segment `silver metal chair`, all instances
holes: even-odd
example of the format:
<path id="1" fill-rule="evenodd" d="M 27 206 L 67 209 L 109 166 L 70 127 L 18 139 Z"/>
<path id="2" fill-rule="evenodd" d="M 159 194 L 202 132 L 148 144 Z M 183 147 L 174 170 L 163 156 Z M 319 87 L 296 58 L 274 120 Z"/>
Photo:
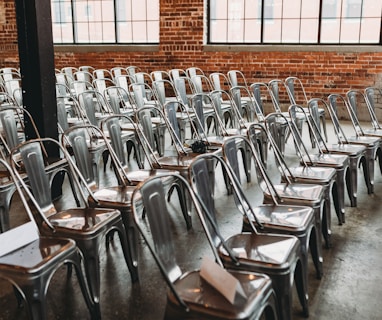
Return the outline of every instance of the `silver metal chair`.
<path id="1" fill-rule="evenodd" d="M 290 128 L 292 133 L 294 134 L 294 139 L 297 152 L 300 158 L 300 162 L 303 163 L 314 166 L 328 167 L 336 169 L 336 188 L 333 190 L 337 191 L 337 195 L 334 198 L 334 203 L 338 219 L 340 225 L 345 222 L 345 205 L 344 201 L 345 193 L 345 179 L 349 165 L 349 156 L 347 155 L 324 153 L 320 145 L 317 145 L 318 153 L 309 153 L 295 124 L 296 122 L 296 115 L 297 111 L 305 116 L 305 120 L 308 124 L 311 134 L 310 138 L 316 141 L 313 128 L 311 126 L 307 115 L 302 107 L 297 105 L 291 105 L 289 108 L 290 117 L 292 121 Z"/>
<path id="2" fill-rule="evenodd" d="M 15 289 L 16 296 L 20 306 L 25 300 L 28 315 L 30 319 L 47 319 L 47 306 L 46 295 L 52 277 L 59 267 L 65 264 L 69 264 L 74 266 L 80 287 L 86 303 L 89 309 L 92 319 L 96 319 L 100 318 L 89 293 L 81 265 L 82 257 L 74 241 L 70 239 L 47 237 L 40 236 L 37 226 L 36 226 L 32 212 L 12 170 L 8 163 L 0 158 L 0 165 L 7 171 L 10 178 L 15 184 L 30 221 L 6 231 L 0 234 L 0 277 L 10 282 Z"/>
<path id="3" fill-rule="evenodd" d="M 205 229 L 209 237 L 211 245 L 215 247 L 226 268 L 265 273 L 271 278 L 276 295 L 281 319 L 292 319 L 292 299 L 293 285 L 295 281 L 298 294 L 304 314 L 308 316 L 307 270 L 301 247 L 301 243 L 296 237 L 285 234 L 267 233 L 259 233 L 252 221 L 256 216 L 247 204 L 241 201 L 246 195 L 237 187 L 238 182 L 233 184 L 237 197 L 240 201 L 239 209 L 232 209 L 238 213 L 246 215 L 251 227 L 251 232 L 231 233 L 227 236 L 222 234 L 219 225 L 219 221 L 214 204 L 214 199 L 209 187 L 208 177 L 206 173 L 207 168 L 206 161 L 211 161 L 212 156 L 218 158 L 232 182 L 234 175 L 222 159 L 212 155 L 202 155 L 195 160 L 190 168 L 191 184 L 202 206 L 202 220 L 205 224 Z M 232 146 L 237 145 L 232 138 Z M 262 223 L 256 221 L 260 228 Z M 311 212 L 310 218 L 314 218 Z"/>
<path id="4" fill-rule="evenodd" d="M 41 235 L 59 238 L 69 238 L 75 241 L 84 259 L 84 265 L 91 295 L 95 303 L 95 307 L 100 313 L 100 284 L 99 251 L 102 241 L 110 231 L 116 231 L 119 235 L 126 262 L 131 274 L 132 281 L 136 281 L 138 277 L 136 269 L 128 244 L 125 227 L 119 209 L 92 208 L 86 205 L 88 201 L 83 188 L 87 188 L 86 191 L 90 196 L 94 195 L 88 186 L 87 182 L 73 162 L 69 154 L 56 140 L 49 138 L 42 138 L 27 141 L 15 147 L 11 152 L 12 168 L 19 182 L 32 202 L 36 210 L 32 210 Z M 86 204 L 81 207 L 68 208 L 60 211 L 56 210 L 51 198 L 51 190 L 44 161 L 42 144 L 49 144 L 51 148 L 58 148 L 61 154 L 65 157 L 75 181 L 77 194 L 81 196 L 81 203 Z M 17 170 L 19 163 L 15 161 L 14 154 L 20 154 L 23 166 L 28 177 L 29 187 Z M 97 199 L 93 198 L 96 203 Z"/>
<path id="5" fill-rule="evenodd" d="M 327 104 L 323 99 L 315 98 L 308 101 L 308 108 L 310 116 L 308 121 L 311 121 L 311 126 L 318 144 L 319 144 L 324 153 L 340 154 L 349 155 L 349 169 L 346 175 L 346 181 L 347 189 L 352 208 L 357 206 L 357 196 L 358 174 L 358 168 L 362 163 L 366 186 L 370 183 L 370 179 L 367 175 L 366 147 L 361 145 L 351 144 L 344 144 L 340 143 L 334 144 L 326 144 L 321 134 L 320 117 L 319 109 L 327 110 L 328 108 Z"/>
<path id="6" fill-rule="evenodd" d="M 120 115 L 114 115 L 107 118 L 102 122 L 101 129 L 103 132 L 107 132 L 110 139 L 110 144 L 116 156 L 115 161 L 118 161 L 118 167 L 112 168 L 115 170 L 119 170 L 123 169 L 124 173 L 120 175 L 116 174 L 117 179 L 121 176 L 126 177 L 129 185 L 136 185 L 150 177 L 155 176 L 160 176 L 169 175 L 172 173 L 179 173 L 175 170 L 157 169 L 153 168 L 149 160 L 148 163 L 150 168 L 135 170 L 130 170 L 128 167 L 128 157 L 126 154 L 124 144 L 121 138 L 123 128 L 126 123 L 132 124 L 136 133 L 139 129 L 132 119 L 126 116 Z M 187 212 L 183 191 L 173 179 L 165 179 L 164 184 L 168 193 L 172 188 L 176 188 L 178 195 L 181 208 L 188 228 L 191 228 L 191 224 Z M 136 134 L 138 143 L 142 146 L 143 141 L 141 141 L 141 134 Z M 167 200 L 170 201 L 170 195 Z M 121 184 L 125 183 L 123 180 Z"/>
<path id="7" fill-rule="evenodd" d="M 338 112 L 347 112 L 349 116 L 353 119 L 351 116 L 353 113 L 351 108 L 343 95 L 335 94 L 328 95 L 328 102 L 330 117 L 333 124 L 333 128 L 339 142 L 345 144 L 354 144 L 366 146 L 366 157 L 367 165 L 364 171 L 365 178 L 368 182 L 368 193 L 370 194 L 374 192 L 374 170 L 375 162 L 378 158 L 380 167 L 382 166 L 382 160 L 381 139 L 377 137 L 369 136 L 362 134 L 362 131 L 355 131 L 355 135 L 350 137 L 346 136 L 341 126 L 338 115 Z"/>
<path id="8" fill-rule="evenodd" d="M 245 292 L 247 298 L 239 298 L 232 304 L 218 291 L 202 278 L 200 269 L 192 270 L 188 267 L 186 272 L 182 270 L 183 265 L 177 254 L 182 247 L 181 243 L 174 242 L 169 217 L 169 212 L 164 200 L 166 196 L 163 187 L 163 180 L 158 177 L 154 177 L 147 180 L 139 186 L 133 196 L 133 210 L 136 223 L 155 260 L 156 261 L 169 288 L 164 318 L 173 320 L 184 319 L 278 319 L 278 314 L 275 294 L 269 277 L 263 274 L 256 273 L 240 270 L 225 269 L 230 275 L 234 276 Z M 142 200 L 149 219 L 142 221 L 138 210 L 134 209 L 136 202 L 140 205 Z M 175 176 L 183 183 L 197 209 L 199 204 L 188 184 L 181 176 Z M 213 245 L 213 252 L 220 269 L 224 267 Z M 193 262 L 194 258 L 190 252 L 189 260 Z"/>
<path id="9" fill-rule="evenodd" d="M 260 128 L 266 132 L 271 149 L 272 148 L 275 158 L 276 164 L 281 176 L 281 182 L 288 183 L 299 183 L 317 185 L 321 185 L 324 190 L 324 203 L 322 219 L 322 227 L 323 235 L 325 239 L 326 247 L 331 247 L 331 194 L 333 198 L 333 203 L 336 199 L 337 191 L 335 190 L 336 186 L 336 170 L 332 168 L 309 166 L 305 163 L 299 166 L 288 166 L 281 152 L 278 147 L 276 140 L 278 136 L 277 122 L 274 118 L 278 116 L 277 114 L 270 114 L 266 117 L 265 126 L 256 123 L 250 127 L 248 131 L 248 138 L 256 148 L 254 128 Z"/>
<path id="10" fill-rule="evenodd" d="M 273 205 L 277 206 L 280 202 L 292 208 L 290 212 L 292 217 L 293 208 L 302 206 L 306 208 L 310 208 L 310 217 L 304 216 L 304 223 L 296 217 L 300 224 L 297 229 L 290 228 L 288 232 L 300 238 L 302 247 L 304 259 L 304 265 L 307 269 L 308 249 L 310 245 L 312 257 L 316 271 L 316 275 L 319 280 L 322 276 L 323 270 L 321 225 L 321 208 L 317 208 L 317 202 L 322 202 L 319 198 L 323 196 L 323 187 L 316 188 L 317 185 L 297 183 L 290 181 L 289 177 L 285 177 L 286 182 L 279 184 L 273 184 L 261 163 L 258 163 L 260 160 L 256 151 L 248 139 L 242 137 L 228 140 L 223 147 L 224 159 L 232 170 L 235 176 L 235 180 L 240 187 L 240 177 L 239 164 L 237 160 L 237 149 L 234 144 L 236 139 L 244 140 L 250 146 L 255 164 L 259 187 L 263 192 L 263 206 Z M 247 200 L 244 200 L 249 204 L 240 204 L 242 211 L 246 211 L 246 207 L 251 206 Z M 310 222 L 303 227 L 301 224 L 307 223 L 308 219 Z M 264 222 L 273 224 L 265 218 Z M 273 226 L 274 233 L 278 226 Z M 248 231 L 248 223 L 245 225 Z M 298 233 L 304 229 L 304 233 Z M 296 215 L 301 216 L 301 212 Z M 290 226 L 291 223 L 285 223 Z M 236 198 L 238 192 L 236 191 Z M 284 188 L 280 187 L 281 184 Z"/>

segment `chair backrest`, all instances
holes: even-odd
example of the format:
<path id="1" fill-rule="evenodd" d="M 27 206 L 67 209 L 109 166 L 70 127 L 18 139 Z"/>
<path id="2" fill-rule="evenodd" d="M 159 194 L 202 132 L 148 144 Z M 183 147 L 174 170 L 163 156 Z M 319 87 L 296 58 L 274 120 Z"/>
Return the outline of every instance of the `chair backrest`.
<path id="1" fill-rule="evenodd" d="M 167 101 L 172 100 L 177 100 L 177 92 L 173 84 L 173 83 L 168 80 L 155 80 L 157 81 L 153 81 L 152 86 L 156 99 L 162 107 L 163 108 Z"/>
<path id="2" fill-rule="evenodd" d="M 96 116 L 96 113 L 109 114 L 111 113 L 111 108 L 107 103 L 103 95 L 97 91 L 92 90 L 88 90 L 81 93 L 78 97 L 79 106 L 84 110 L 87 118 L 92 125 L 98 126 L 99 122 Z"/>
<path id="3" fill-rule="evenodd" d="M 129 75 L 121 75 L 119 76 L 115 76 L 114 79 L 115 85 L 123 88 L 124 90 L 129 91 L 129 88 L 130 84 L 135 82 L 135 78 Z"/>
<path id="4" fill-rule="evenodd" d="M 177 94 L 181 102 L 188 108 L 189 108 L 189 101 L 187 95 L 186 82 L 185 77 L 180 77 L 174 80 L 174 86 L 177 92 Z"/>
<path id="5" fill-rule="evenodd" d="M 339 118 L 338 109 L 347 109 L 347 103 L 345 99 L 342 95 L 336 94 L 330 94 L 328 97 L 328 109 L 329 113 L 333 126 L 333 128 L 339 142 L 340 143 L 348 143 L 348 141 L 344 131 L 340 123 Z"/>
<path id="6" fill-rule="evenodd" d="M 272 101 L 272 103 L 276 112 L 282 112 L 281 108 L 280 95 L 280 90 L 285 87 L 285 85 L 283 81 L 279 79 L 272 79 L 268 84 Z"/>
<path id="7" fill-rule="evenodd" d="M 51 189 L 50 184 L 47 173 L 45 171 L 45 162 L 40 143 L 37 142 L 33 143 L 27 144 L 19 148 L 21 157 L 26 171 L 33 195 L 40 207 L 44 209 L 45 212 L 53 211 L 54 214 L 55 210 L 51 197 Z"/>
<path id="8" fill-rule="evenodd" d="M 211 181 L 208 167 L 215 162 L 221 165 L 223 171 L 226 177 L 233 188 L 235 203 L 237 208 L 236 212 L 246 216 L 248 219 L 253 233 L 257 234 L 257 230 L 255 226 L 252 222 L 254 218 L 260 227 L 261 225 L 252 209 L 246 196 L 234 171 L 228 162 L 224 161 L 222 157 L 211 154 L 202 154 L 192 162 L 189 169 L 191 186 L 196 196 L 201 207 L 201 210 L 197 210 L 198 214 L 201 215 L 201 220 L 209 239 L 211 245 L 217 248 L 221 245 L 225 248 L 232 259 L 235 259 L 233 254 L 229 248 L 225 245 L 225 241 L 220 233 L 218 220 L 217 218 L 213 192 L 214 188 L 210 185 L 215 181 Z M 227 149 L 231 148 L 231 142 L 236 145 L 235 136 L 227 140 L 228 144 Z"/>
<path id="9" fill-rule="evenodd" d="M 135 122 L 129 117 L 124 115 L 116 114 L 118 115 L 113 115 L 108 117 L 102 121 L 101 129 L 104 133 L 107 130 L 110 141 L 111 146 L 114 151 L 117 158 L 122 167 L 125 168 L 128 166 L 126 152 L 126 145 L 122 139 L 122 130 L 121 123 L 131 124 L 133 128 L 137 129 Z M 138 141 L 140 142 L 140 136 L 137 134 Z"/>
<path id="10" fill-rule="evenodd" d="M 308 101 L 308 105 L 309 115 L 308 120 L 313 125 L 311 126 L 314 131 L 312 134 L 314 134 L 316 139 L 319 144 L 321 148 L 323 148 L 327 149 L 327 147 L 324 139 L 321 132 L 320 119 L 319 108 L 323 108 L 321 109 L 326 110 L 328 109 L 327 102 L 320 98 L 313 98 Z"/>
<path id="11" fill-rule="evenodd" d="M 204 71 L 201 68 L 197 67 L 190 67 L 186 69 L 186 73 L 190 79 L 191 78 L 194 76 L 199 75 L 205 75 Z"/>
<path id="12" fill-rule="evenodd" d="M 113 75 L 112 74 L 109 70 L 105 69 L 97 69 L 93 70 L 93 75 L 94 79 L 103 79 L 107 78 L 109 79 L 113 79 Z"/>
<path id="13" fill-rule="evenodd" d="M 137 110 L 136 114 L 136 118 L 140 126 L 141 132 L 143 136 L 142 137 L 145 143 L 142 145 L 143 149 L 148 155 L 150 160 L 153 161 L 158 155 L 158 146 L 156 146 L 156 142 L 153 129 L 152 114 L 153 110 L 155 114 L 159 111 L 157 108 L 149 106 L 143 106 Z"/>
<path id="14" fill-rule="evenodd" d="M 225 161 L 232 170 L 235 176 L 236 184 L 240 185 L 240 176 L 238 156 L 238 144 L 244 145 L 244 150 L 247 150 L 255 162 L 255 165 L 257 180 L 260 187 L 263 191 L 268 191 L 272 197 L 274 204 L 278 204 L 280 198 L 263 165 L 257 151 L 252 143 L 246 138 L 242 136 L 228 138 L 223 145 L 223 156 Z M 242 212 L 246 213 L 249 209 L 248 201 L 243 202 L 243 197 L 245 200 L 245 196 L 240 192 L 236 191 L 237 194 L 235 199 L 239 208 Z M 255 216 L 254 214 L 251 215 Z"/>
<path id="15" fill-rule="evenodd" d="M 364 95 L 362 91 L 356 90 L 349 90 L 346 94 L 349 108 L 346 109 L 348 109 L 348 113 L 354 127 L 355 131 L 359 133 L 359 135 L 364 135 L 363 130 L 360 122 L 358 117 L 359 109 L 363 106 L 361 105 L 365 106 L 367 105 L 365 96 Z"/>
<path id="16" fill-rule="evenodd" d="M 173 68 L 175 69 L 171 69 L 168 71 L 170 78 L 170 80 L 174 83 L 176 79 L 182 76 L 182 77 L 187 76 L 185 70 L 181 69 Z"/>
<path id="17" fill-rule="evenodd" d="M 121 113 L 121 109 L 125 111 L 132 108 L 130 107 L 132 106 L 129 93 L 122 87 L 116 86 L 112 86 L 105 89 L 104 95 L 105 101 L 108 101 L 110 107 L 112 112 L 116 114 L 120 114 Z"/>
<path id="18" fill-rule="evenodd" d="M 291 104 L 299 104 L 304 103 L 302 104 L 307 104 L 309 100 L 306 94 L 306 92 L 304 86 L 302 82 L 299 78 L 292 76 L 285 78 L 285 84 L 290 101 Z M 298 99 L 298 91 L 297 93 L 298 88 L 303 97 L 303 99 Z M 298 100 L 303 100 L 301 101 Z"/>
<path id="19" fill-rule="evenodd" d="M 82 92 L 89 90 L 94 89 L 92 83 L 86 81 L 82 81 L 78 80 L 72 82 L 69 87 L 70 89 L 77 98 Z"/>
<path id="20" fill-rule="evenodd" d="M 231 87 L 236 86 L 243 86 L 248 87 L 248 83 L 245 76 L 244 75 L 241 71 L 237 70 L 229 70 L 227 74 L 230 84 Z"/>
<path id="21" fill-rule="evenodd" d="M 261 83 L 257 82 L 250 85 L 250 89 L 252 90 L 252 95 L 254 102 L 254 110 L 257 118 L 259 122 L 263 122 L 264 120 L 265 115 L 263 101 L 263 97 L 267 98 L 269 95 L 269 88 L 267 84 L 265 83 Z"/>
<path id="22" fill-rule="evenodd" d="M 67 113 L 65 103 L 65 98 L 61 97 L 57 97 L 56 102 L 57 100 L 57 119 L 58 125 L 60 129 L 61 133 L 68 129 L 69 127 L 69 125 L 67 117 Z"/>
<path id="23" fill-rule="evenodd" d="M 140 71 L 140 68 L 137 66 L 130 66 L 126 67 L 126 69 L 128 73 L 130 76 L 134 76 L 136 73 Z"/>
<path id="24" fill-rule="evenodd" d="M 215 91 L 216 90 L 227 90 L 228 92 L 229 88 L 228 89 L 229 82 L 228 77 L 223 73 L 218 72 L 214 72 L 209 75 L 210 81 Z"/>
<path id="25" fill-rule="evenodd" d="M 74 80 L 85 81 L 89 82 L 90 83 L 94 80 L 93 75 L 93 74 L 87 71 L 78 71 L 73 74 Z"/>
<path id="26" fill-rule="evenodd" d="M 115 86 L 115 84 L 113 80 L 108 78 L 97 78 L 93 80 L 92 84 L 95 90 L 96 90 L 103 95 L 106 89 L 111 86 Z"/>
<path id="27" fill-rule="evenodd" d="M 5 107 L 0 110 L 0 119 L 3 130 L 3 132 L 0 136 L 4 146 L 8 153 L 17 145 L 22 141 L 26 139 L 25 132 L 24 121 L 27 121 L 31 124 L 34 131 L 34 136 L 38 138 L 40 135 L 38 130 L 32 117 L 28 111 L 21 107 L 9 106 L 11 107 Z"/>
<path id="28" fill-rule="evenodd" d="M 206 75 L 197 74 L 190 78 L 193 85 L 194 91 L 194 93 L 210 93 L 212 90 L 213 92 L 213 87 L 208 77 L 204 76 Z"/>
<path id="29" fill-rule="evenodd" d="M 137 198 L 136 193 L 132 196 L 133 202 L 133 210 L 136 223 L 138 227 L 145 239 L 148 245 L 152 244 L 151 248 L 154 255 L 160 261 L 160 265 L 163 275 L 167 280 L 170 286 L 182 275 L 182 271 L 177 262 L 175 253 L 177 249 L 176 243 L 174 242 L 173 233 L 170 227 L 169 214 L 163 183 L 161 179 L 153 179 L 145 182 L 143 186 L 139 188 L 140 194 L 140 202 L 142 201 L 146 213 L 148 225 L 151 231 L 153 243 L 145 236 L 146 234 L 141 226 L 142 222 L 141 222 L 136 209 Z"/>
<path id="30" fill-rule="evenodd" d="M 382 91 L 380 88 L 374 87 L 367 87 L 364 91 L 365 98 L 366 100 L 367 106 L 371 120 L 372 125 L 374 129 L 380 129 L 382 128 L 379 122 L 376 112 L 376 107 L 375 100 L 379 101 L 381 99 L 382 95 Z"/>

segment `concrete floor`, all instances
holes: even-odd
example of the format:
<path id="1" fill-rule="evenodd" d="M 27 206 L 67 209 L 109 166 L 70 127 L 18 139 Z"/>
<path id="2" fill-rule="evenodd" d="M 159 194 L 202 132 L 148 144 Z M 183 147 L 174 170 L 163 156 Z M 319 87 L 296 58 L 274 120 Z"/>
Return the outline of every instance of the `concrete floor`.
<path id="1" fill-rule="evenodd" d="M 382 194 L 382 177 L 376 165 L 375 178 L 375 193 L 368 196 L 363 179 L 362 169 L 359 169 L 358 194 L 358 208 L 351 208 L 349 200 L 346 196 L 346 223 L 339 227 L 335 214 L 332 215 L 332 248 L 323 250 L 324 264 L 324 275 L 320 281 L 315 278 L 314 267 L 310 265 L 309 289 L 310 305 L 310 319 L 324 320 L 331 319 L 341 320 L 382 319 L 382 304 L 380 300 L 382 293 L 382 255 L 381 251 L 382 243 L 382 210 L 381 206 Z M 132 284 L 118 241 L 107 252 L 102 247 L 101 256 L 101 308 L 103 319 L 162 320 L 166 301 L 166 286 L 145 244 L 141 240 L 140 253 L 140 282 Z M 57 271 L 51 282 L 47 296 L 49 319 L 89 319 L 89 315 L 82 297 L 75 275 L 67 279 L 65 267 Z M 171 204 L 174 235 L 178 240 L 180 249 L 184 254 L 186 268 L 199 268 L 202 256 L 212 253 L 196 218 L 192 229 L 188 231 L 178 209 L 177 197 L 173 196 Z M 224 235 L 241 230 L 241 218 L 239 214 L 232 215 L 233 202 L 231 196 L 227 196 L 221 178 L 217 178 L 216 187 L 216 204 Z M 25 309 L 18 308 L 11 286 L 1 279 L 0 284 L 0 319 L 27 319 Z M 16 225 L 27 218 L 21 209 L 15 196 L 11 209 L 11 224 Z M 243 183 L 247 193 L 255 203 L 261 203 L 260 191 L 254 177 L 252 183 Z M 65 186 L 63 196 L 57 205 L 70 206 L 73 202 Z M 294 319 L 303 319 L 295 293 Z M 296 157 L 289 144 L 286 151 L 288 162 L 296 161 Z M 270 157 L 269 171 L 273 173 L 274 180 L 278 179 L 274 163 Z M 111 182 L 109 172 L 101 176 L 103 183 Z M 186 254 L 190 254 L 193 258 L 186 258 Z M 222 177 L 218 171 L 217 176 Z"/>

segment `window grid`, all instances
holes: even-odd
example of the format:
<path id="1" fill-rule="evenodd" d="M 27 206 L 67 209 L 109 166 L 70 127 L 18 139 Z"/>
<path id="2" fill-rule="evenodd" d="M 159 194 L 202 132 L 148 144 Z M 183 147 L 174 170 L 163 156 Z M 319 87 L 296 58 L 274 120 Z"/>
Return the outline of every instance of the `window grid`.
<path id="1" fill-rule="evenodd" d="M 59 44 L 159 44 L 159 0 L 55 0 L 51 0 L 52 9 L 53 35 L 54 43 Z M 134 14 L 138 11 L 138 16 Z"/>
<path id="2" fill-rule="evenodd" d="M 208 23 L 207 38 L 208 44 L 289 44 L 294 45 L 329 44 L 336 44 L 345 45 L 349 44 L 372 45 L 381 45 L 381 16 L 382 0 L 207 0 L 207 19 Z M 234 7 L 236 12 L 240 12 L 240 5 L 244 12 L 241 16 L 230 13 L 230 8 Z M 247 7 L 253 10 L 251 18 L 246 18 Z"/>

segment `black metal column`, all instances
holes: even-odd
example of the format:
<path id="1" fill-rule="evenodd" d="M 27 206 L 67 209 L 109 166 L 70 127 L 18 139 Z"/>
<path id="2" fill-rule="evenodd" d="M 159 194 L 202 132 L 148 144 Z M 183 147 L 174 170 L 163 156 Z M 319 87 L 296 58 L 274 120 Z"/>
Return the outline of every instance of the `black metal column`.
<path id="1" fill-rule="evenodd" d="M 56 96 L 55 88 L 54 53 L 52 30 L 51 7 L 50 0 L 15 0 L 18 35 L 18 44 L 20 68 L 22 78 L 23 98 L 23 103 L 26 110 L 31 113 L 41 137 L 49 137 L 58 140 Z M 52 188 L 52 197 L 56 198 L 62 195 L 62 184 L 65 173 L 61 172 L 54 177 Z M 48 154 L 51 159 L 57 159 L 59 155 L 59 151 L 56 145 L 47 145 L 46 147 Z M 35 132 L 31 123 L 25 121 L 26 136 L 28 140 L 36 137 Z"/>
<path id="2" fill-rule="evenodd" d="M 22 76 L 23 100 L 25 108 L 31 113 L 33 118 L 42 137 L 50 137 L 56 139 L 58 138 L 55 86 L 54 59 L 54 52 L 52 32 L 51 5 L 50 0 L 15 0 L 18 34 L 18 44 L 20 65 L 20 69 Z M 34 138 L 34 132 L 30 123 L 26 123 L 26 133 L 28 139 Z"/>

